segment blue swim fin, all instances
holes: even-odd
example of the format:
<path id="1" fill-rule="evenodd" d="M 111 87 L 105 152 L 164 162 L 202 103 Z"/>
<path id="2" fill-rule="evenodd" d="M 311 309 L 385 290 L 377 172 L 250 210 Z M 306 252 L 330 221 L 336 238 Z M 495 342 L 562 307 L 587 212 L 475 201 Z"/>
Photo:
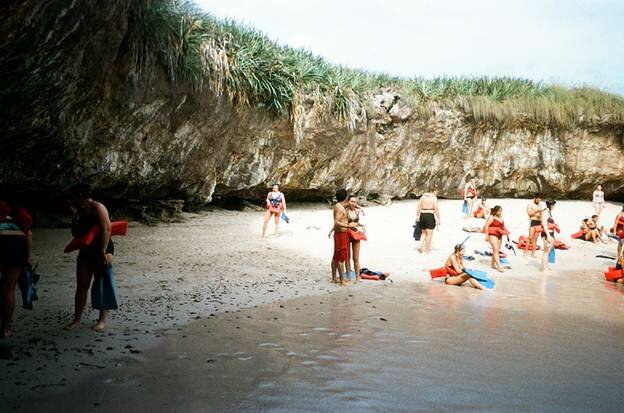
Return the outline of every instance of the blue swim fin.
<path id="1" fill-rule="evenodd" d="M 493 280 L 489 279 L 486 272 L 485 271 L 472 269 L 464 268 L 464 271 L 473 278 L 478 281 L 482 285 L 487 288 L 492 288 L 495 286 L 495 282 Z"/>
<path id="2" fill-rule="evenodd" d="M 116 310 L 119 304 L 119 300 L 117 294 L 112 269 L 112 265 L 108 265 L 96 273 L 91 288 L 91 303 L 93 308 L 99 310 Z"/>
<path id="3" fill-rule="evenodd" d="M 555 248 L 553 247 L 551 247 L 551 249 L 549 253 L 548 260 L 550 264 L 554 264 L 555 262 Z"/>

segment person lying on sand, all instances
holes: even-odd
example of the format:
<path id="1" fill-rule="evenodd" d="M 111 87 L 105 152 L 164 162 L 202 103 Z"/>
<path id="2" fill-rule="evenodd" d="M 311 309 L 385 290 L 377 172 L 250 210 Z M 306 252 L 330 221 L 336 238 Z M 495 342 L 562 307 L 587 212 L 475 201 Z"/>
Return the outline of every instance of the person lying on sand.
<path id="1" fill-rule="evenodd" d="M 483 290 L 484 288 L 478 281 L 468 275 L 465 270 L 463 257 L 465 253 L 465 247 L 461 244 L 454 245 L 454 252 L 446 259 L 445 266 L 450 274 L 457 274 L 444 277 L 446 284 L 460 286 L 467 281 L 475 288 Z"/>

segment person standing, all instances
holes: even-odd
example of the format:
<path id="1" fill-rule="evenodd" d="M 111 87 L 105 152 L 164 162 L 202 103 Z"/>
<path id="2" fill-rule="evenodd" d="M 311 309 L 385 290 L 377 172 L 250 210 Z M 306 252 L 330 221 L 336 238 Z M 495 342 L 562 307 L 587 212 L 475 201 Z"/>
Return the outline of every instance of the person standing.
<path id="1" fill-rule="evenodd" d="M 333 227 L 334 249 L 331 265 L 332 277 L 332 282 L 346 285 L 344 278 L 345 269 L 350 274 L 349 237 L 347 232 L 351 226 L 357 226 L 349 223 L 346 209 L 347 193 L 345 189 L 341 189 L 336 192 L 336 198 L 337 202 L 333 209 Z"/>
<path id="2" fill-rule="evenodd" d="M 75 295 L 75 311 L 73 321 L 65 326 L 65 330 L 73 330 L 80 325 L 83 312 L 86 305 L 87 295 L 93 277 L 103 277 L 102 272 L 112 264 L 114 245 L 111 239 L 111 223 L 108 211 L 103 204 L 92 199 L 89 195 L 89 188 L 82 184 L 77 184 L 68 191 L 67 201 L 72 212 L 72 222 L 71 227 L 72 235 L 79 238 L 83 237 L 95 227 L 99 228 L 99 233 L 89 245 L 80 249 L 76 260 L 76 273 L 77 283 Z M 106 324 L 108 309 L 99 308 L 99 318 L 93 329 L 97 332 L 104 331 Z"/>
<path id="3" fill-rule="evenodd" d="M 266 210 L 262 231 L 262 237 L 265 237 L 266 232 L 269 220 L 273 215 L 275 224 L 275 230 L 274 235 L 279 238 L 279 223 L 281 214 L 286 212 L 286 200 L 284 194 L 279 191 L 279 187 L 276 183 L 272 188 L 272 189 L 267 195 L 266 199 L 266 203 L 267 211 Z"/>
<path id="4" fill-rule="evenodd" d="M 15 294 L 17 282 L 25 266 L 30 266 L 30 258 L 32 246 L 32 237 L 31 228 L 33 221 L 29 213 L 23 208 L 16 206 L 14 202 L 0 200 L 0 322 L 0 338 L 7 338 L 12 336 L 11 322 L 15 307 Z"/>
<path id="5" fill-rule="evenodd" d="M 552 248 L 554 248 L 554 229 L 552 229 L 555 223 L 552 213 L 556 203 L 554 200 L 546 201 L 546 208 L 543 209 L 541 213 L 541 224 L 543 229 L 541 232 L 541 236 L 543 240 L 543 251 L 541 261 L 541 272 L 550 273 L 551 269 L 549 266 L 549 255 Z"/>
<path id="6" fill-rule="evenodd" d="M 353 267 L 356 277 L 356 281 L 360 281 L 360 250 L 361 242 L 367 239 L 366 237 L 365 228 L 360 222 L 360 212 L 362 211 L 358 204 L 355 195 L 349 195 L 347 202 L 347 207 L 346 209 L 349 227 L 348 231 L 351 248 L 351 258 L 353 262 Z"/>
<path id="7" fill-rule="evenodd" d="M 469 217 L 473 216 L 475 205 L 475 201 L 479 191 L 476 190 L 476 186 L 474 178 L 468 177 L 468 178 L 464 187 L 464 201 L 466 201 L 468 205 L 468 215 Z"/>
<path id="8" fill-rule="evenodd" d="M 596 188 L 593 193 L 593 200 L 592 200 L 595 212 L 595 214 L 599 217 L 605 206 L 605 200 L 601 185 L 598 185 Z"/>
<path id="9" fill-rule="evenodd" d="M 623 206 L 621 211 L 615 217 L 613 226 L 611 229 L 612 233 L 621 239 L 624 239 L 624 206 Z"/>
<path id="10" fill-rule="evenodd" d="M 440 225 L 440 216 L 438 207 L 437 196 L 438 190 L 434 185 L 429 191 L 422 194 L 417 207 L 416 219 L 419 223 L 422 231 L 422 238 L 421 245 L 419 248 L 419 252 L 430 253 L 431 251 L 432 235 L 435 228 Z"/>
<path id="11" fill-rule="evenodd" d="M 531 253 L 531 256 L 535 258 L 536 254 L 535 252 L 537 248 L 537 239 L 539 236 L 539 232 L 535 229 L 541 225 L 542 206 L 541 205 L 541 194 L 535 194 L 533 200 L 528 204 L 527 209 L 527 214 L 530 222 L 529 233 L 527 242 L 524 253 L 525 256 L 530 249 Z"/>
<path id="12" fill-rule="evenodd" d="M 502 243 L 502 238 L 505 233 L 508 234 L 508 231 L 506 230 L 502 216 L 502 207 L 497 205 L 492 208 L 490 217 L 487 220 L 483 230 L 485 234 L 486 241 L 489 242 L 492 248 L 492 254 L 491 267 L 500 272 L 504 272 L 504 271 L 500 263 L 500 254 Z"/>

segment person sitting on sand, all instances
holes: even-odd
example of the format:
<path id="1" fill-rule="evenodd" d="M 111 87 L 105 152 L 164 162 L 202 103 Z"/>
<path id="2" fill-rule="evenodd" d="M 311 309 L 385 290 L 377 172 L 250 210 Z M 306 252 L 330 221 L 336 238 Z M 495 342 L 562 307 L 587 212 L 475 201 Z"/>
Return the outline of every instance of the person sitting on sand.
<path id="1" fill-rule="evenodd" d="M 462 243 L 454 246 L 454 252 L 448 257 L 445 263 L 445 266 L 450 274 L 457 274 L 455 275 L 449 275 L 445 277 L 445 284 L 452 285 L 460 286 L 467 281 L 475 288 L 483 290 L 484 288 L 478 281 L 468 275 L 464 270 L 465 269 L 463 257 L 465 253 L 465 249 Z"/>
<path id="2" fill-rule="evenodd" d="M 365 232 L 365 227 L 359 222 L 361 209 L 358 204 L 355 195 L 349 195 L 347 202 L 347 207 L 346 209 L 349 227 L 349 236 L 351 248 L 351 256 L 356 277 L 356 281 L 360 281 L 360 263 L 359 259 L 360 255 L 360 249 L 361 241 L 366 239 Z"/>
<path id="3" fill-rule="evenodd" d="M 603 210 L 605 206 L 605 200 L 601 185 L 598 185 L 593 193 L 593 197 L 592 202 L 595 210 L 595 214 L 599 216 Z"/>
<path id="4" fill-rule="evenodd" d="M 419 201 L 417 209 L 416 220 L 419 222 L 423 235 L 419 252 L 430 253 L 431 251 L 431 246 L 433 230 L 440 225 L 440 217 L 437 199 L 437 187 L 433 186 L 430 191 L 422 194 Z"/>
<path id="5" fill-rule="evenodd" d="M 347 193 L 345 189 L 341 189 L 336 192 L 336 198 L 337 202 L 333 209 L 333 228 L 329 234 L 330 238 L 333 230 L 334 244 L 334 251 L 331 263 L 332 278 L 332 282 L 346 285 L 344 278 L 345 271 L 350 274 L 350 261 L 349 250 L 350 246 L 348 233 L 349 227 L 357 227 L 357 223 L 349 223 L 346 209 Z"/>
<path id="6" fill-rule="evenodd" d="M 279 238 L 279 223 L 281 214 L 286 212 L 286 202 L 284 194 L 279 191 L 279 185 L 274 184 L 271 192 L 268 193 L 265 201 L 267 209 L 265 215 L 262 231 L 262 237 L 265 237 L 267 227 L 272 215 L 274 217 L 275 227 L 274 235 Z"/>
<path id="7" fill-rule="evenodd" d="M 500 254 L 503 234 L 499 232 L 491 234 L 490 227 L 495 228 L 500 228 L 504 230 L 505 228 L 504 222 L 502 216 L 502 207 L 497 205 L 491 211 L 491 215 L 487 220 L 483 230 L 487 242 L 489 242 L 492 248 L 492 252 L 491 267 L 500 272 L 504 272 L 504 271 L 500 263 Z"/>
<path id="8" fill-rule="evenodd" d="M 551 249 L 554 248 L 554 229 L 549 229 L 549 224 L 555 224 L 552 212 L 555 206 L 556 202 L 555 200 L 548 200 L 546 203 L 546 208 L 542 210 L 541 223 L 543 229 L 540 234 L 543 240 L 543 251 L 541 261 L 541 272 L 551 272 L 551 268 L 549 266 L 549 254 Z"/>
<path id="9" fill-rule="evenodd" d="M 596 227 L 594 221 L 588 218 L 584 218 L 582 222 L 580 228 L 583 233 L 582 239 L 596 243 L 600 240 L 600 233 Z"/>
<path id="10" fill-rule="evenodd" d="M 25 266 L 30 266 L 30 260 L 32 245 L 32 234 L 30 230 L 32 219 L 30 215 L 25 209 L 18 207 L 15 201 L 0 201 L 0 322 L 0 338 L 7 338 L 12 336 L 11 322 L 15 307 L 15 299 L 17 282 Z"/>
<path id="11" fill-rule="evenodd" d="M 529 233 L 526 246 L 524 252 L 525 256 L 530 249 L 531 253 L 531 256 L 535 258 L 536 257 L 535 252 L 537 248 L 537 240 L 539 235 L 535 228 L 541 225 L 541 213 L 542 209 L 541 204 L 541 195 L 535 194 L 533 199 L 527 206 L 527 214 L 530 222 Z"/>
<path id="12" fill-rule="evenodd" d="M 67 201 L 72 212 L 71 232 L 73 237 L 83 237 L 95 226 L 99 227 L 100 232 L 90 245 L 79 250 L 76 263 L 76 273 L 77 283 L 75 295 L 75 311 L 73 321 L 64 327 L 65 330 L 72 330 L 80 325 L 82 316 L 87 300 L 87 294 L 93 277 L 104 268 L 113 263 L 114 245 L 111 239 L 111 223 L 108 211 L 103 204 L 90 198 L 88 185 L 76 184 L 67 192 Z M 106 328 L 107 310 L 100 309 L 98 320 L 93 329 L 98 332 L 102 331 Z"/>
<path id="13" fill-rule="evenodd" d="M 611 230 L 613 234 L 617 236 L 622 239 L 624 239 L 624 207 L 623 205 L 622 211 L 619 212 L 616 216 Z"/>
<path id="14" fill-rule="evenodd" d="M 476 187 L 475 181 L 472 177 L 467 177 L 463 192 L 464 200 L 468 205 L 468 217 L 472 216 L 474 211 L 475 204 L 475 200 L 478 194 Z"/>
<path id="15" fill-rule="evenodd" d="M 487 206 L 486 203 L 486 199 L 481 197 L 482 196 L 477 196 L 476 200 L 475 201 L 475 211 L 473 215 L 475 218 L 488 219 L 490 214 L 490 210 Z"/>
<path id="16" fill-rule="evenodd" d="M 598 235 L 598 239 L 605 243 L 604 237 L 606 237 L 607 232 L 605 227 L 599 224 L 599 216 L 595 214 L 591 216 L 591 220 L 593 223 L 593 225 L 596 230 Z"/>

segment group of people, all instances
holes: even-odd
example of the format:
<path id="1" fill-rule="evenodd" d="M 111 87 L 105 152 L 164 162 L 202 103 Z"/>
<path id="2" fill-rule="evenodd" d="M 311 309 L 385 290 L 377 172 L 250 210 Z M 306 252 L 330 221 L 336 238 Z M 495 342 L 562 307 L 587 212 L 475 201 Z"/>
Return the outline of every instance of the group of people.
<path id="1" fill-rule="evenodd" d="M 71 232 L 74 239 L 80 239 L 96 227 L 98 235 L 87 245 L 83 245 L 79 250 L 76 261 L 76 285 L 73 320 L 63 328 L 71 331 L 80 325 L 92 279 L 101 275 L 102 269 L 111 265 L 114 251 L 114 245 L 111 239 L 111 222 L 106 206 L 90 197 L 88 186 L 76 183 L 66 194 L 65 199 L 72 216 Z M 16 201 L 5 196 L 0 202 L 0 309 L 1 316 L 0 339 L 12 336 L 11 322 L 15 307 L 16 285 L 25 267 L 32 267 L 31 255 L 33 248 L 32 215 Z M 106 328 L 107 308 L 100 308 L 98 320 L 92 329 L 99 332 Z"/>

